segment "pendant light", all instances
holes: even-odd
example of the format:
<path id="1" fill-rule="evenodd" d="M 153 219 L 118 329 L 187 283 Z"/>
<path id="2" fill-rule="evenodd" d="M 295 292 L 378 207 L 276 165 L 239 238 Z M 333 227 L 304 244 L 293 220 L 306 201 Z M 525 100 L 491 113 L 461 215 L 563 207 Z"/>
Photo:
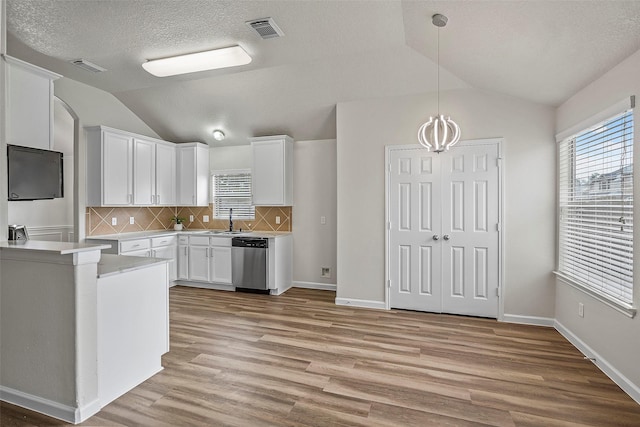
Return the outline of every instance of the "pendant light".
<path id="1" fill-rule="evenodd" d="M 460 138 L 460 127 L 448 116 L 445 118 L 440 112 L 440 69 L 439 60 L 440 38 L 440 28 L 445 27 L 449 19 L 441 14 L 436 14 L 432 16 L 432 22 L 434 26 L 438 27 L 437 46 L 437 90 L 438 112 L 435 117 L 431 116 L 428 121 L 419 128 L 418 135 L 418 139 L 419 143 L 430 151 L 432 150 L 438 153 L 447 150 L 458 142 Z"/>

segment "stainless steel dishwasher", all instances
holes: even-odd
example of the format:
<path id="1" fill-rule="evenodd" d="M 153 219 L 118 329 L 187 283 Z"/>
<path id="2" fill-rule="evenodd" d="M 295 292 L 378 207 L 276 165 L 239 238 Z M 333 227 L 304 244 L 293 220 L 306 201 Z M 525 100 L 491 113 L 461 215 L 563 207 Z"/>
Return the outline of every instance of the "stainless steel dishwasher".
<path id="1" fill-rule="evenodd" d="M 234 237 L 232 240 L 232 283 L 236 288 L 237 291 L 242 291 L 262 293 L 269 293 L 268 284 L 268 238 L 244 237 Z"/>

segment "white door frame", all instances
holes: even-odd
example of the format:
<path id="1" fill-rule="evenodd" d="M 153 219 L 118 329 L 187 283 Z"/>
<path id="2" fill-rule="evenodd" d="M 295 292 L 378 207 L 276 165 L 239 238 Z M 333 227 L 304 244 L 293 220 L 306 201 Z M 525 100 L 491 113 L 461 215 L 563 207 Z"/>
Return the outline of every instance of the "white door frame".
<path id="1" fill-rule="evenodd" d="M 504 212 L 504 174 L 503 172 L 504 160 L 503 146 L 504 138 L 489 138 L 487 139 L 464 140 L 457 143 L 451 150 L 455 150 L 458 147 L 484 144 L 491 145 L 497 145 L 498 151 L 498 194 L 499 204 L 498 211 L 499 215 L 498 262 L 498 289 L 499 295 L 498 316 L 497 320 L 502 321 L 504 317 L 504 297 L 505 293 L 504 284 L 504 255 L 503 251 L 504 245 L 504 235 L 503 230 L 505 229 Z M 384 284 L 385 290 L 385 308 L 390 311 L 390 258 L 389 260 L 390 228 L 390 151 L 423 148 L 418 144 L 413 144 L 409 145 L 385 145 L 385 219 L 384 223 L 385 231 L 385 280 Z"/>

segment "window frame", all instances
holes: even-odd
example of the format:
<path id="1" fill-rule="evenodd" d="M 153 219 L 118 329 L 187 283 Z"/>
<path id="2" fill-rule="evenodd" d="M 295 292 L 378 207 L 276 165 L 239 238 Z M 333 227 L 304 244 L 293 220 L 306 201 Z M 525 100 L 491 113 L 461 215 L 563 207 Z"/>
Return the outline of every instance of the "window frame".
<path id="1" fill-rule="evenodd" d="M 630 122 L 632 127 L 631 138 L 631 150 L 635 149 L 635 132 L 634 97 L 630 97 L 592 118 L 556 136 L 558 144 L 557 151 L 557 211 L 558 219 L 556 247 L 556 268 L 554 272 L 560 281 L 580 290 L 588 294 L 608 306 L 632 318 L 634 317 L 637 311 L 634 303 L 637 299 L 637 292 L 633 270 L 635 255 L 635 247 L 632 247 L 631 256 L 627 264 L 632 275 L 631 284 L 631 297 L 629 303 L 614 297 L 599 289 L 602 285 L 592 285 L 576 276 L 560 270 L 563 246 L 564 243 L 571 242 L 563 234 L 562 228 L 572 222 L 563 219 L 564 209 L 568 209 L 573 200 L 566 205 L 563 204 L 562 193 L 563 189 L 572 196 L 576 195 L 575 181 L 576 177 L 576 140 L 579 136 L 587 134 L 615 119 L 630 113 Z M 564 174 L 568 177 L 569 183 L 562 182 Z M 597 183 L 601 191 L 603 182 Z M 633 207 L 631 212 L 632 218 L 636 207 Z M 566 164 L 561 156 L 567 156 Z M 612 138 L 604 141 L 616 140 L 612 134 Z M 632 168 L 635 162 L 632 157 L 631 164 Z M 564 145 L 572 142 L 574 144 L 569 146 Z M 566 171 L 561 170 L 564 164 Z M 631 236 L 633 243 L 633 230 Z M 624 193 L 620 193 L 622 198 Z"/>
<path id="2" fill-rule="evenodd" d="M 228 220 L 228 216 L 226 215 L 218 217 L 216 214 L 217 199 L 220 197 L 216 197 L 216 176 L 223 175 L 248 175 L 249 189 L 249 196 L 237 197 L 236 199 L 248 199 L 249 205 L 253 214 L 253 217 L 245 216 L 236 216 L 236 213 L 233 214 L 233 220 L 248 221 L 255 221 L 255 206 L 253 205 L 251 196 L 252 192 L 251 184 L 252 176 L 252 170 L 248 168 L 246 169 L 236 169 L 216 170 L 211 172 L 210 180 L 211 185 L 212 214 L 212 218 L 218 220 Z"/>

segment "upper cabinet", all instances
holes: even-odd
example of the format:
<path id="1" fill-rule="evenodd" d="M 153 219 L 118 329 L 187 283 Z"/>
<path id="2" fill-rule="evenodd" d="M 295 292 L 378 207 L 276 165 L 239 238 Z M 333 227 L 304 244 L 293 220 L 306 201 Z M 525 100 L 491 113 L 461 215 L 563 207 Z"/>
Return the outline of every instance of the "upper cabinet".
<path id="1" fill-rule="evenodd" d="M 252 184 L 252 198 L 254 206 L 291 206 L 293 202 L 293 139 L 285 135 L 253 138 L 250 139 L 253 155 Z"/>
<path id="2" fill-rule="evenodd" d="M 209 202 L 209 184 L 210 180 L 209 161 L 209 149 L 206 144 L 196 143 L 185 143 L 181 144 L 177 144 L 177 162 L 178 186 L 177 193 L 178 197 L 177 204 L 180 206 L 208 206 Z"/>
<path id="3" fill-rule="evenodd" d="M 86 128 L 87 140 L 87 206 L 174 206 L 176 199 L 176 149 L 174 144 L 102 126 Z"/>
<path id="4" fill-rule="evenodd" d="M 6 139 L 8 144 L 24 146 L 48 150 L 53 147 L 53 81 L 63 76 L 3 54 L 3 59 L 7 62 L 6 75 Z"/>

